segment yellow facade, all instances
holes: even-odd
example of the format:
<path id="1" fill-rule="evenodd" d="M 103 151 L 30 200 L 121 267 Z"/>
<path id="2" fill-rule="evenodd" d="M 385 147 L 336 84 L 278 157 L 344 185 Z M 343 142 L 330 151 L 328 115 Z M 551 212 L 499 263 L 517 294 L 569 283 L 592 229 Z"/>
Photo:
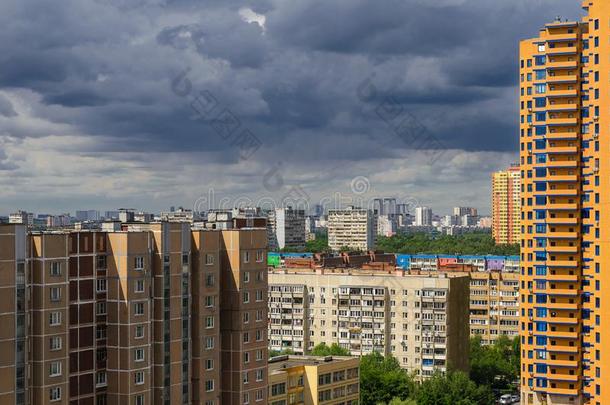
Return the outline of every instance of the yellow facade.
<path id="1" fill-rule="evenodd" d="M 270 405 L 299 405 L 303 404 L 314 405 L 322 404 L 335 405 L 358 405 L 360 396 L 359 373 L 360 358 L 331 356 L 326 357 L 304 356 L 280 356 L 269 360 L 269 389 L 268 396 Z"/>
<path id="2" fill-rule="evenodd" d="M 610 159 L 610 147 L 606 132 L 610 126 L 608 111 L 610 75 L 610 40 L 610 2 L 599 0 L 587 0 L 582 4 L 589 14 L 580 22 L 556 21 L 545 26 L 537 38 L 522 41 L 520 46 L 521 82 L 521 175 L 523 184 L 522 215 L 523 222 L 521 284 L 522 404 L 610 404 L 610 352 L 607 348 L 609 308 L 604 296 L 610 284 L 604 268 L 610 257 L 607 233 L 610 211 L 603 208 L 609 203 L 607 170 Z"/>
<path id="3" fill-rule="evenodd" d="M 496 172 L 492 174 L 492 235 L 497 244 L 512 244 L 519 243 L 520 239 L 520 215 L 521 211 L 520 196 L 520 185 L 521 181 L 519 169 L 516 167 L 511 167 L 510 169 Z"/>

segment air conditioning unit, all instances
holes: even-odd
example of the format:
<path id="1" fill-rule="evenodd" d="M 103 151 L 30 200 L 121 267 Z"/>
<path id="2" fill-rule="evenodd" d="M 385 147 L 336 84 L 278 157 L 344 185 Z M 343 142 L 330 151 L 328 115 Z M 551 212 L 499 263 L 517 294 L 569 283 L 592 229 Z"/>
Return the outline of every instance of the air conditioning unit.
<path id="1" fill-rule="evenodd" d="M 594 139 L 598 139 L 599 137 L 599 133 L 594 133 L 593 136 Z"/>

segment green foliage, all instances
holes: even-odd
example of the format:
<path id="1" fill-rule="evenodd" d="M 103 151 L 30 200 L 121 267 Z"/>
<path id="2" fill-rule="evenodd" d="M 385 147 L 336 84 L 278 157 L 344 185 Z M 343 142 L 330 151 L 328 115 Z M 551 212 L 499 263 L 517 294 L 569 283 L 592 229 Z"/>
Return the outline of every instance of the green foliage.
<path id="1" fill-rule="evenodd" d="M 409 399 L 403 400 L 399 398 L 395 398 L 391 400 L 387 405 L 417 405 L 417 403 L 415 400 L 411 399 Z M 377 405 L 385 405 L 385 403 L 380 403 Z"/>
<path id="2" fill-rule="evenodd" d="M 471 381 L 465 373 L 461 372 L 449 372 L 445 374 L 438 373 L 430 378 L 423 381 L 416 391 L 415 398 L 418 405 L 492 405 L 495 403 L 493 394 L 489 387 L 483 386 L 478 386 L 475 382 Z"/>
<path id="3" fill-rule="evenodd" d="M 361 357 L 360 373 L 361 399 L 362 405 L 375 405 L 381 403 L 385 403 L 396 400 L 406 400 L 410 398 L 415 390 L 415 382 L 400 365 L 394 357 L 390 356 L 385 357 L 375 351 L 374 353 Z"/>
<path id="4" fill-rule="evenodd" d="M 316 234 L 316 239 L 314 240 L 307 241 L 305 247 L 305 252 L 320 253 L 329 252 L 330 250 L 328 246 L 328 239 L 326 235 Z"/>
<path id="5" fill-rule="evenodd" d="M 494 345 L 485 346 L 481 345 L 481 337 L 472 337 L 470 343 L 470 367 L 471 365 L 470 377 L 476 384 L 488 386 L 493 389 L 502 390 L 507 390 L 512 388 L 512 382 L 519 378 L 520 351 L 519 338 L 516 337 L 512 340 L 505 336 L 501 336 Z"/>
<path id="6" fill-rule="evenodd" d="M 295 354 L 293 350 L 291 349 L 286 349 L 281 351 L 271 350 L 268 351 L 268 357 L 270 358 L 285 355 L 293 355 Z"/>
<path id="7" fill-rule="evenodd" d="M 347 349 L 343 348 L 336 343 L 334 343 L 330 346 L 327 346 L 324 342 L 315 346 L 312 350 L 310 354 L 314 356 L 350 356 L 351 354 Z"/>
<path id="8" fill-rule="evenodd" d="M 401 234 L 390 237 L 379 236 L 376 248 L 386 252 L 408 254 L 450 254 L 473 255 L 519 255 L 520 250 L 518 244 L 512 245 L 497 245 L 489 233 L 478 232 L 454 236 L 444 235 L 437 236 L 424 233 Z"/>

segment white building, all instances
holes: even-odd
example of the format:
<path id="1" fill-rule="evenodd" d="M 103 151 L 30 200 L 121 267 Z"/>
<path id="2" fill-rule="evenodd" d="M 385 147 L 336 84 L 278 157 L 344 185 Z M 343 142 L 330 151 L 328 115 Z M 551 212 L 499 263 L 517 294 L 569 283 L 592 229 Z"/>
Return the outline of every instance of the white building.
<path id="1" fill-rule="evenodd" d="M 362 251 L 367 251 L 374 248 L 376 243 L 377 225 L 377 220 L 376 216 L 372 210 L 364 209 L 350 206 L 345 209 L 331 209 L 328 213 L 328 245 L 332 250 L 337 251 L 344 247 Z"/>
<path id="2" fill-rule="evenodd" d="M 9 223 L 12 224 L 20 224 L 33 225 L 34 216 L 33 213 L 29 213 L 25 211 L 19 210 L 18 212 L 10 214 L 9 217 Z"/>
<path id="3" fill-rule="evenodd" d="M 432 209 L 427 207 L 416 207 L 415 218 L 415 226 L 431 226 L 432 224 Z"/>
<path id="4" fill-rule="evenodd" d="M 290 207 L 271 210 L 268 215 L 267 226 L 269 245 L 269 250 L 279 250 L 287 248 L 296 249 L 300 249 L 304 248 L 306 240 L 305 210 L 294 209 Z"/>
<path id="5" fill-rule="evenodd" d="M 396 234 L 398 226 L 397 217 L 394 215 L 379 215 L 377 218 L 377 234 L 383 236 L 390 237 Z"/>

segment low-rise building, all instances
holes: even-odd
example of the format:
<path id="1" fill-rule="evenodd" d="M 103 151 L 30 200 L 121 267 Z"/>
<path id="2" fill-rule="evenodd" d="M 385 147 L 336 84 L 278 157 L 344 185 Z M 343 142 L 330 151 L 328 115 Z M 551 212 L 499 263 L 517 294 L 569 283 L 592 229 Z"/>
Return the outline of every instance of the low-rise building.
<path id="1" fill-rule="evenodd" d="M 270 405 L 304 404 L 317 405 L 321 403 L 335 405 L 358 405 L 360 396 L 359 368 L 360 360 L 356 357 L 349 357 L 329 356 L 325 357 L 303 356 L 279 356 L 269 360 L 269 387 L 268 396 Z"/>

